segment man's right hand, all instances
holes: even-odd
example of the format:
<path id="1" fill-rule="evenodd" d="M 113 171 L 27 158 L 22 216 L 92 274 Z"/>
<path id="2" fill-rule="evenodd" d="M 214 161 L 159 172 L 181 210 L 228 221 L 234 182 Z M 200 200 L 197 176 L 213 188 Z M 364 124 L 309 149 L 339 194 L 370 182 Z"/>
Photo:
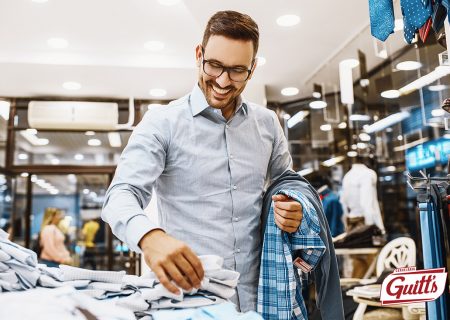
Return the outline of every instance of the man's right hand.
<path id="1" fill-rule="evenodd" d="M 146 234 L 139 243 L 139 245 L 143 252 L 146 263 L 152 270 L 158 278 L 161 284 L 172 293 L 178 294 L 179 290 L 172 282 L 187 291 L 200 287 L 200 283 L 204 275 L 204 271 L 201 263 L 199 259 L 191 249 L 184 243 L 168 235 L 163 231 L 159 229 L 155 229 Z"/>

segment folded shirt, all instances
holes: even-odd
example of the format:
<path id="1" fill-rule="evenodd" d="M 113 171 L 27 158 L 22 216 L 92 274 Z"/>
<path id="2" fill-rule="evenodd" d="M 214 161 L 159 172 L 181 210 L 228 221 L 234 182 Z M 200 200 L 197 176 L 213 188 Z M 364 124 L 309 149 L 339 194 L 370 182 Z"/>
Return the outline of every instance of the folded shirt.
<path id="1" fill-rule="evenodd" d="M 40 320 L 59 319 L 70 320 L 87 319 L 82 311 L 85 310 L 90 314 L 97 319 L 124 320 L 136 320 L 133 312 L 107 301 L 99 301 L 89 297 L 78 291 L 73 288 L 65 286 L 60 288 L 52 289 L 39 288 L 30 290 L 23 292 L 16 292 L 2 293 L 0 296 L 0 319 L 27 319 Z M 26 301 L 26 307 L 24 307 L 24 301 Z"/>
<path id="2" fill-rule="evenodd" d="M 101 282 L 116 283 L 122 283 L 122 280 L 125 274 L 125 271 L 109 271 L 89 270 L 70 266 L 66 265 L 60 265 L 60 269 L 62 270 L 64 277 L 64 281 L 73 280 L 88 280 Z"/>

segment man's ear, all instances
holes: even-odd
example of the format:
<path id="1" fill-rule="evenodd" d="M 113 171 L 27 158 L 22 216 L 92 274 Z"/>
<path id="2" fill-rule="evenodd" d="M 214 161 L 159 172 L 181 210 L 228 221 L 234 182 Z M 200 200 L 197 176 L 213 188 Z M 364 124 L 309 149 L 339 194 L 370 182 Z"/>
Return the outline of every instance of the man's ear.
<path id="1" fill-rule="evenodd" d="M 200 44 L 198 44 L 195 50 L 196 62 L 197 67 L 200 67 L 202 56 L 202 45 Z"/>
<path id="2" fill-rule="evenodd" d="M 258 63 L 258 57 L 255 57 L 253 65 L 251 71 L 250 75 L 248 79 L 249 80 L 251 79 Z"/>

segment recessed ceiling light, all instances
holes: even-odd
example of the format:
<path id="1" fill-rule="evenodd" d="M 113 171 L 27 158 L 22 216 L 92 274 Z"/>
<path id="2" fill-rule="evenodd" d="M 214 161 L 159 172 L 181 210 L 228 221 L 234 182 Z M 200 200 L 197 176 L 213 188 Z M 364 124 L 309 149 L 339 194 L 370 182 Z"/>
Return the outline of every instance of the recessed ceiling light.
<path id="1" fill-rule="evenodd" d="M 432 85 L 428 86 L 428 90 L 431 91 L 442 91 L 449 88 L 449 86 L 440 84 L 438 85 Z"/>
<path id="2" fill-rule="evenodd" d="M 359 136 L 360 140 L 366 142 L 370 141 L 371 139 L 370 135 L 366 133 L 360 133 Z"/>
<path id="3" fill-rule="evenodd" d="M 433 109 L 431 112 L 432 116 L 435 117 L 440 117 L 444 116 L 446 112 L 444 111 L 446 110 L 440 109 Z"/>
<path id="4" fill-rule="evenodd" d="M 347 128 L 347 123 L 346 122 L 343 122 L 339 123 L 338 127 L 339 129 L 343 129 Z"/>
<path id="5" fill-rule="evenodd" d="M 357 67 L 359 64 L 359 60 L 352 58 L 349 59 L 341 60 L 340 65 L 341 66 L 345 68 L 349 68 L 351 69 Z"/>
<path id="6" fill-rule="evenodd" d="M 422 65 L 420 62 L 414 61 L 404 61 L 402 62 L 401 62 L 396 65 L 396 69 L 404 71 L 407 71 L 416 70 L 422 67 Z"/>
<path id="7" fill-rule="evenodd" d="M 362 142 L 358 142 L 360 143 L 357 143 L 357 148 L 359 149 L 363 149 L 367 148 L 367 144 Z"/>
<path id="8" fill-rule="evenodd" d="M 156 89 L 151 89 L 149 92 L 150 95 L 154 97 L 162 97 L 166 95 L 167 94 L 166 90 L 158 88 L 154 88 Z"/>
<path id="9" fill-rule="evenodd" d="M 18 154 L 18 159 L 21 160 L 26 160 L 28 159 L 28 155 L 25 153 L 22 153 Z"/>
<path id="10" fill-rule="evenodd" d="M 60 164 L 60 160 L 57 158 L 53 158 L 52 160 L 51 158 L 51 163 L 52 165 L 56 165 Z"/>
<path id="11" fill-rule="evenodd" d="M 0 100 L 0 116 L 4 118 L 6 120 L 8 120 L 9 119 L 10 101 Z"/>
<path id="12" fill-rule="evenodd" d="M 55 49 L 62 49 L 67 48 L 69 44 L 67 40 L 63 38 L 51 38 L 47 40 L 47 44 L 51 47 Z"/>
<path id="13" fill-rule="evenodd" d="M 299 93 L 299 89 L 294 87 L 286 87 L 288 88 L 284 88 L 281 90 L 281 94 L 285 96 L 293 96 L 298 94 Z"/>
<path id="14" fill-rule="evenodd" d="M 386 90 L 381 93 L 381 96 L 384 98 L 391 99 L 395 99 L 399 97 L 400 96 L 400 92 L 397 90 Z"/>
<path id="15" fill-rule="evenodd" d="M 313 101 L 309 103 L 309 107 L 313 109 L 322 109 L 326 107 L 327 107 L 327 102 L 326 102 L 322 100 L 315 100 L 317 101 Z"/>
<path id="16" fill-rule="evenodd" d="M 84 155 L 82 154 L 75 154 L 74 159 L 78 161 L 80 161 L 84 159 Z"/>
<path id="17" fill-rule="evenodd" d="M 397 138 L 397 140 L 402 141 L 403 140 L 403 136 L 402 135 L 398 135 Z"/>
<path id="18" fill-rule="evenodd" d="M 257 59 L 257 66 L 261 66 L 265 65 L 267 61 L 266 60 L 264 57 L 260 56 L 258 56 Z"/>
<path id="19" fill-rule="evenodd" d="M 312 95 L 314 98 L 319 99 L 321 98 L 321 93 L 319 92 L 313 92 Z"/>
<path id="20" fill-rule="evenodd" d="M 332 128 L 331 124 L 324 124 L 320 126 L 320 130 L 325 131 L 330 131 Z"/>
<path id="21" fill-rule="evenodd" d="M 159 41 L 149 41 L 145 43 L 144 46 L 147 50 L 154 51 L 159 51 L 163 49 L 164 49 L 165 46 L 163 42 Z"/>
<path id="22" fill-rule="evenodd" d="M 95 132 L 93 131 L 86 131 L 85 134 L 87 136 L 91 136 L 95 135 Z"/>
<path id="23" fill-rule="evenodd" d="M 300 17 L 296 15 L 288 14 L 289 15 L 285 15 L 278 17 L 276 21 L 278 25 L 284 27 L 288 27 L 296 25 L 300 22 Z"/>
<path id="24" fill-rule="evenodd" d="M 403 30 L 404 26 L 404 24 L 403 19 L 395 19 L 394 23 L 395 27 L 394 28 L 394 32 L 400 31 Z"/>
<path id="25" fill-rule="evenodd" d="M 68 173 L 67 178 L 70 182 L 76 182 L 77 180 L 76 175 L 74 174 L 69 174 Z"/>
<path id="26" fill-rule="evenodd" d="M 357 114 L 352 114 L 351 116 L 350 114 L 349 120 L 352 121 L 370 121 L 370 119 L 371 119 L 369 115 Z"/>
<path id="27" fill-rule="evenodd" d="M 63 83 L 62 87 L 67 90 L 79 90 L 81 88 L 81 84 L 77 82 L 69 81 Z"/>
<path id="28" fill-rule="evenodd" d="M 159 3 L 163 5 L 170 6 L 175 5 L 181 2 L 181 0 L 158 0 Z"/>
<path id="29" fill-rule="evenodd" d="M 101 141 L 98 139 L 89 139 L 88 141 L 88 145 L 91 146 L 99 146 L 101 145 Z"/>
<path id="30" fill-rule="evenodd" d="M 22 173 L 21 172 L 21 177 L 25 177 L 24 178 L 29 176 L 30 175 L 26 172 Z"/>
<path id="31" fill-rule="evenodd" d="M 348 157 L 355 157 L 359 154 L 355 151 L 348 151 L 347 154 Z"/>

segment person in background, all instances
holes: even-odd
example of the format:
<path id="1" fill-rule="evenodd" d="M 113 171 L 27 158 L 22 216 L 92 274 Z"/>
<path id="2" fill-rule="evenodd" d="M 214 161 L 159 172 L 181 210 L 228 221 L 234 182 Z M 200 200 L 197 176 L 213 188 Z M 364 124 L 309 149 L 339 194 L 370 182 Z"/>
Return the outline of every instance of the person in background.
<path id="1" fill-rule="evenodd" d="M 64 217 L 62 211 L 57 208 L 46 208 L 41 228 L 39 243 L 41 248 L 40 258 L 40 262 L 45 264 L 50 267 L 58 267 L 59 264 L 71 264 L 72 260 L 70 253 L 66 248 L 64 243 L 65 237 L 62 231 L 57 226 Z"/>

